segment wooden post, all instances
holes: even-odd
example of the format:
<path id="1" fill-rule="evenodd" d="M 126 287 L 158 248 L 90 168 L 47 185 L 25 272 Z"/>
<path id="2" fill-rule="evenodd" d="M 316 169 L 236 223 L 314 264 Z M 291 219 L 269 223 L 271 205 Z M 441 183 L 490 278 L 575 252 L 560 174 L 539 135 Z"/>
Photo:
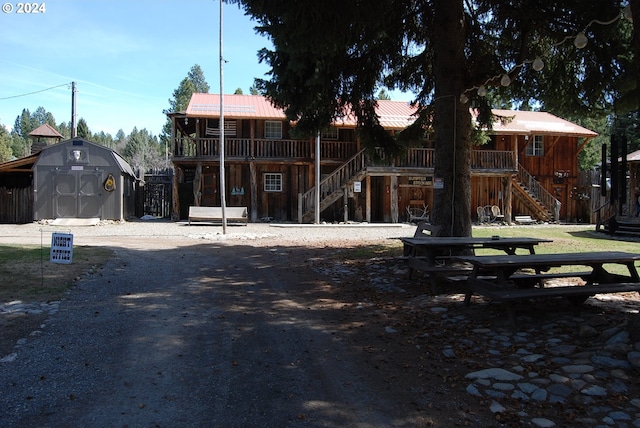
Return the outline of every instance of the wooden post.
<path id="1" fill-rule="evenodd" d="M 343 219 L 346 224 L 348 221 L 348 216 L 349 212 L 348 207 L 348 189 L 346 185 L 344 189 L 344 194 L 343 198 L 344 206 Z"/>
<path id="2" fill-rule="evenodd" d="M 391 176 L 390 191 L 390 199 L 391 223 L 398 223 L 399 219 L 398 204 L 398 178 L 395 174 Z"/>
<path id="3" fill-rule="evenodd" d="M 367 223 L 371 223 L 371 178 L 368 174 L 365 178 L 365 203 L 366 207 L 365 209 L 366 213 L 365 216 Z"/>
<path id="4" fill-rule="evenodd" d="M 503 212 L 506 223 L 510 225 L 512 224 L 512 178 L 508 176 L 508 177 L 503 178 L 503 190 L 504 212 Z"/>
<path id="5" fill-rule="evenodd" d="M 180 221 L 180 213 L 179 190 L 179 178 L 182 174 L 182 168 L 177 166 L 174 174 L 172 182 L 172 210 L 171 217 L 173 221 Z"/>
<path id="6" fill-rule="evenodd" d="M 258 218 L 258 189 L 257 174 L 255 162 L 252 159 L 249 163 L 250 169 L 250 192 L 251 196 L 250 207 L 250 214 L 251 222 L 257 222 Z"/>

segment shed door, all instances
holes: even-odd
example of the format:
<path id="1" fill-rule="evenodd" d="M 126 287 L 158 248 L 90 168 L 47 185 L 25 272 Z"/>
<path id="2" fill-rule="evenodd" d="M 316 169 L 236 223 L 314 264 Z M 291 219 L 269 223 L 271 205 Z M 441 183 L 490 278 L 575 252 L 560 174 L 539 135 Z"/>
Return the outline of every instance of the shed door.
<path id="1" fill-rule="evenodd" d="M 102 195 L 101 189 L 102 177 L 102 171 L 68 171 L 70 172 L 60 173 L 53 176 L 54 180 L 54 193 L 53 197 L 54 215 L 55 218 L 101 218 L 102 205 L 101 201 Z"/>

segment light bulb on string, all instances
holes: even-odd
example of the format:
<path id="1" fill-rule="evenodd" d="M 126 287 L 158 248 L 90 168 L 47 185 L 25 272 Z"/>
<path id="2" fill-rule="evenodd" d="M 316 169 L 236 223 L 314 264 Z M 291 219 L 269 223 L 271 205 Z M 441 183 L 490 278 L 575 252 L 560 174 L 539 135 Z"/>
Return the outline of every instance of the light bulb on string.
<path id="1" fill-rule="evenodd" d="M 477 90 L 477 92 L 478 96 L 483 97 L 485 97 L 487 94 L 487 90 L 485 86 L 483 85 L 481 85 Z"/>
<path id="2" fill-rule="evenodd" d="M 575 48 L 582 49 L 587 46 L 588 42 L 588 39 L 584 33 L 585 32 L 581 32 L 576 35 L 574 42 Z"/>
<path id="3" fill-rule="evenodd" d="M 506 87 L 510 85 L 511 81 L 510 76 L 509 78 L 508 74 L 504 74 L 501 79 L 500 82 L 502 86 Z"/>
<path id="4" fill-rule="evenodd" d="M 623 17 L 629 21 L 633 22 L 633 19 L 631 7 L 632 6 L 628 5 L 623 9 Z"/>
<path id="5" fill-rule="evenodd" d="M 544 62 L 540 57 L 536 57 L 533 62 L 532 64 L 532 68 L 536 71 L 540 72 L 544 67 Z"/>

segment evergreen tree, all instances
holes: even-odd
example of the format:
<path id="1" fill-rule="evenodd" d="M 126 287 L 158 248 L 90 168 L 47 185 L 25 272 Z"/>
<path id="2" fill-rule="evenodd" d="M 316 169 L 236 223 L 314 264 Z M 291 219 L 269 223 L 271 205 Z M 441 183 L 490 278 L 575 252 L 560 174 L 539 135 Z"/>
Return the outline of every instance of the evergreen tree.
<path id="1" fill-rule="evenodd" d="M 391 98 L 387 91 L 383 88 L 378 92 L 377 99 L 380 100 L 391 100 Z"/>
<path id="2" fill-rule="evenodd" d="M 11 145 L 11 137 L 7 129 L 0 122 L 0 163 L 5 162 L 10 160 L 14 157 Z"/>
<path id="3" fill-rule="evenodd" d="M 239 95 L 243 95 L 243 92 L 241 88 L 237 88 L 234 92 L 234 94 Z"/>
<path id="4" fill-rule="evenodd" d="M 168 100 L 170 107 L 163 113 L 179 112 L 187 109 L 192 93 L 209 93 L 209 86 L 205 79 L 204 74 L 200 66 L 196 64 L 190 70 L 187 76 L 180 83 L 178 87 L 173 92 L 173 98 Z M 160 135 L 160 141 L 162 146 L 166 145 L 171 147 L 170 141 L 171 137 L 171 122 L 168 117 Z"/>
<path id="5" fill-rule="evenodd" d="M 260 50 L 259 59 L 271 66 L 270 79 L 256 81 L 256 86 L 305 131 L 313 134 L 350 109 L 355 114 L 363 142 L 392 152 L 399 149 L 403 137 L 409 140 L 433 126 L 435 143 L 435 177 L 442 179 L 442 189 L 434 189 L 433 223 L 440 225 L 446 235 L 469 236 L 471 232 L 470 155 L 473 144 L 470 105 L 477 107 L 479 124 L 487 127 L 492 123 L 490 99 L 483 95 L 487 90 L 523 105 L 539 103 L 552 112 L 573 112 L 575 116 L 596 112 L 605 113 L 635 88 L 635 73 L 630 72 L 629 23 L 618 19 L 611 25 L 592 25 L 594 19 L 611 19 L 620 15 L 622 4 L 617 0 L 567 0 L 561 3 L 538 0 L 501 1 L 496 0 L 378 0 L 363 7 L 360 0 L 313 2 L 292 2 L 284 0 L 235 0 L 258 22 L 257 31 L 271 38 L 274 48 Z M 375 112 L 375 91 L 382 84 L 389 88 L 415 92 L 419 116 L 414 125 L 395 139 L 382 130 Z M 573 42 L 583 29 L 589 37 L 589 48 L 577 50 Z M 533 71 L 540 68 L 541 60 L 545 63 L 543 73 Z"/>
<path id="6" fill-rule="evenodd" d="M 76 133 L 77 137 L 83 138 L 87 140 L 92 140 L 92 135 L 87 123 L 86 122 L 84 118 L 80 118 L 78 121 L 77 126 L 77 131 Z"/>

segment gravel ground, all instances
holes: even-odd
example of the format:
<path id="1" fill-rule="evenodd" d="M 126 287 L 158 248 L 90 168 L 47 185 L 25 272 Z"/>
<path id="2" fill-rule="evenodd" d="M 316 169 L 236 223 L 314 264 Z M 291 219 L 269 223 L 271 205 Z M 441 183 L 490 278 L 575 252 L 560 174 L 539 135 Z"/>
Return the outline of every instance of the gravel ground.
<path id="1" fill-rule="evenodd" d="M 504 308 L 478 298 L 467 308 L 458 289 L 439 295 L 432 293 L 419 276 L 409 281 L 405 264 L 389 257 L 349 258 L 347 248 L 388 243 L 390 239 L 414 235 L 415 225 L 269 225 L 229 226 L 227 235 L 218 226 L 157 221 L 138 221 L 121 223 L 105 222 L 96 226 L 56 225 L 46 222 L 23 225 L 0 225 L 0 243 L 48 244 L 52 232 L 73 232 L 75 245 L 107 246 L 115 249 L 115 256 L 100 270 L 81 278 L 36 330 L 18 342 L 11 357 L 0 363 L 0 427 L 332 427 L 577 426 L 597 426 L 620 415 L 630 418 L 616 426 L 638 426 L 640 388 L 635 371 L 627 373 L 626 392 L 586 398 L 579 391 L 569 394 L 564 402 L 530 401 L 479 394 L 480 386 L 471 385 L 466 375 L 483 369 L 517 368 L 521 357 L 517 340 L 524 338 L 544 356 L 526 369 L 545 380 L 568 363 L 555 361 L 548 343 L 575 350 L 574 362 L 599 353 L 612 332 L 624 332 L 639 303 L 637 296 L 605 304 L 587 304 L 581 318 L 573 317 L 563 301 L 518 308 L 527 329 L 522 338 L 505 327 Z M 610 379 L 597 376 L 589 382 L 609 387 Z M 589 325 L 596 336 L 580 337 L 584 325 Z"/>

